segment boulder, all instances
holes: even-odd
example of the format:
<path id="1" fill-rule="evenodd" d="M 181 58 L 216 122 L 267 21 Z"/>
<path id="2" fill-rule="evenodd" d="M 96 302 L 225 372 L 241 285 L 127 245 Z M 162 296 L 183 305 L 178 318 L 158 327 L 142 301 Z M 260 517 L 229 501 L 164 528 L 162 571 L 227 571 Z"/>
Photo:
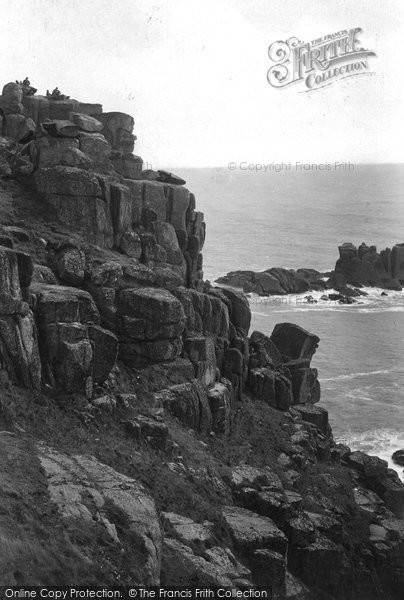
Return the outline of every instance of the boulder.
<path id="1" fill-rule="evenodd" d="M 24 143 L 32 139 L 36 128 L 34 121 L 32 119 L 28 118 L 21 114 L 10 114 L 6 116 L 5 127 L 5 135 L 16 140 L 17 142 Z"/>
<path id="2" fill-rule="evenodd" d="M 72 113 L 71 118 L 72 122 L 81 130 L 85 132 L 92 133 L 96 133 L 100 132 L 103 128 L 103 124 L 95 118 L 85 114 L 79 113 Z"/>
<path id="3" fill-rule="evenodd" d="M 175 185 L 185 185 L 186 181 L 180 177 L 169 172 L 162 170 L 160 170 L 156 173 L 158 173 L 158 180 L 164 183 L 167 183 Z"/>
<path id="4" fill-rule="evenodd" d="M 297 325 L 289 323 L 278 323 L 275 327 L 270 337 L 271 340 L 279 350 L 285 362 L 296 359 L 306 359 L 310 361 L 316 350 L 320 339 L 315 335 L 310 333 L 301 327 Z"/>
<path id="5" fill-rule="evenodd" d="M 393 453 L 392 458 L 395 463 L 401 466 L 404 466 L 404 449 L 400 450 L 398 450 Z"/>
<path id="6" fill-rule="evenodd" d="M 130 115 L 118 112 L 108 112 L 93 115 L 94 118 L 101 122 L 103 126 L 102 133 L 113 149 L 126 153 L 133 153 L 135 137 L 132 133 L 134 126 L 134 120 Z"/>
<path id="7" fill-rule="evenodd" d="M 118 553 L 125 547 L 125 556 L 126 568 L 132 580 L 147 586 L 159 585 L 162 548 L 162 535 L 154 501 L 139 482 L 118 472 L 91 456 L 76 455 L 68 456 L 60 453 L 44 445 L 39 445 L 38 456 L 47 480 L 50 499 L 56 506 L 63 520 L 69 525 L 79 527 L 82 532 L 92 532 L 96 520 L 108 535 L 110 544 L 115 544 Z"/>
<path id="8" fill-rule="evenodd" d="M 23 93 L 22 88 L 20 84 L 13 82 L 11 82 L 3 86 L 2 94 L 0 98 L 0 107 L 4 112 L 5 115 L 14 114 L 18 114 L 22 112 L 22 105 Z"/>
<path id="9" fill-rule="evenodd" d="M 55 119 L 51 119 L 47 121 L 42 123 L 42 127 L 50 136 L 58 137 L 77 138 L 79 133 L 79 129 L 74 123 L 69 120 Z"/>
<path id="10" fill-rule="evenodd" d="M 84 279 L 86 266 L 86 257 L 84 251 L 72 244 L 66 243 L 49 251 L 48 256 L 48 264 L 57 275 L 62 282 L 74 286 L 81 285 Z"/>
<path id="11" fill-rule="evenodd" d="M 93 134 L 81 132 L 78 137 L 79 146 L 80 150 L 90 158 L 92 162 L 92 166 L 95 170 L 100 165 L 104 165 L 106 160 L 110 157 L 111 151 L 111 146 L 102 134 L 93 133 Z"/>
<path id="12" fill-rule="evenodd" d="M 225 506 L 222 510 L 223 519 L 225 525 L 229 531 L 237 550 L 246 557 L 250 557 L 255 550 L 264 549 L 272 550 L 279 553 L 284 557 L 287 549 L 287 539 L 283 533 L 275 524 L 271 519 L 259 515 L 253 512 L 243 508 L 231 506 Z"/>

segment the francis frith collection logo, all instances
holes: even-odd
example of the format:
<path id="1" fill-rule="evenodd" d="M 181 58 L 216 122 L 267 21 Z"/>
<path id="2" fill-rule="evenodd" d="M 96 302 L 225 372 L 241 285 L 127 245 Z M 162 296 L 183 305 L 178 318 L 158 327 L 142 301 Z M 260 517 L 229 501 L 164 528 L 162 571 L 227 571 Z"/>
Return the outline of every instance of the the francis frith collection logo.
<path id="1" fill-rule="evenodd" d="M 370 74 L 368 58 L 376 56 L 375 52 L 362 47 L 359 36 L 363 29 L 358 27 L 353 29 L 345 30 L 330 34 L 306 43 L 295 37 L 291 37 L 286 41 L 277 41 L 271 44 L 268 49 L 269 59 L 274 63 L 267 72 L 267 79 L 270 85 L 277 88 L 283 88 L 300 82 L 304 84 L 306 92 L 324 87 L 345 78 L 362 74 Z"/>

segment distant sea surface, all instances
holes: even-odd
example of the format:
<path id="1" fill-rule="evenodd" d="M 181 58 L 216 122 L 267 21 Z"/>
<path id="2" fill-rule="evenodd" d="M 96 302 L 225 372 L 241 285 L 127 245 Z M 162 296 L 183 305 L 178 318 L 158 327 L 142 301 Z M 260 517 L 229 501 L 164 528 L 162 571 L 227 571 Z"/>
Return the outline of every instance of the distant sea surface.
<path id="1" fill-rule="evenodd" d="M 355 165 L 354 171 L 260 172 L 220 169 L 181 169 L 180 174 L 187 178 L 187 186 L 196 195 L 197 209 L 204 212 L 207 225 L 207 236 L 203 252 L 205 278 L 213 281 L 219 276 L 238 269 L 263 270 L 272 267 L 332 269 L 338 256 L 338 245 L 344 242 L 375 244 L 378 250 L 404 241 L 404 165 Z M 276 323 L 286 321 L 293 322 L 318 335 L 322 340 L 311 364 L 318 368 L 322 389 L 321 402 L 329 411 L 335 439 L 349 444 L 352 448 L 381 456 L 403 476 L 403 467 L 394 466 L 390 459 L 393 450 L 404 447 L 404 293 L 388 292 L 388 297 L 381 297 L 381 290 L 369 289 L 370 295 L 362 300 L 363 304 L 341 306 L 335 303 L 302 304 L 296 296 L 251 299 L 252 327 L 270 335 Z"/>

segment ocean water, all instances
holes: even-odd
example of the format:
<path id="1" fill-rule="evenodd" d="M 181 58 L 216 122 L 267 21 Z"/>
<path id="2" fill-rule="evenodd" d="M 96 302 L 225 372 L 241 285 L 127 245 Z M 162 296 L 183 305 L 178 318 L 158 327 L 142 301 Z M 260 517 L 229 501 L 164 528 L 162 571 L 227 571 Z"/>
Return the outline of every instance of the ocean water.
<path id="1" fill-rule="evenodd" d="M 182 170 L 188 186 L 196 195 L 198 210 L 204 212 L 207 225 L 207 238 L 203 252 L 205 278 L 211 280 L 232 270 L 241 269 L 261 270 L 272 267 L 332 269 L 338 257 L 338 245 L 345 242 L 376 244 L 379 249 L 404 241 L 404 165 L 356 165 L 354 171 L 260 172 L 220 169 Z M 342 305 L 332 302 L 319 302 L 313 305 L 303 304 L 298 296 L 250 298 L 252 313 L 252 327 L 270 335 L 276 323 L 286 321 L 298 324 L 319 336 L 321 341 L 311 364 L 318 368 L 322 389 L 321 404 L 328 409 L 335 437 L 351 446 L 386 459 L 403 478 L 404 470 L 391 462 L 391 455 L 394 450 L 404 447 L 404 292 L 388 292 L 388 297 L 381 297 L 381 290 L 368 289 L 369 296 L 361 299 L 362 304 Z"/>

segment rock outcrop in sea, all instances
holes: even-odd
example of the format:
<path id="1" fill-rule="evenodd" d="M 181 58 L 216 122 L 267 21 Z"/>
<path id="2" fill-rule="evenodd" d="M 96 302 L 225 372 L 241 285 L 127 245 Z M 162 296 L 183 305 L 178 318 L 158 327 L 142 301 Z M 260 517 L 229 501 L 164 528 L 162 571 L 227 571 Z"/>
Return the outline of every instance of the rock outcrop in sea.
<path id="1" fill-rule="evenodd" d="M 340 299 L 363 295 L 362 287 L 376 287 L 388 290 L 402 291 L 404 283 L 404 243 L 397 244 L 378 253 L 375 246 L 368 246 L 363 242 L 358 248 L 351 243 L 344 243 L 339 248 L 339 258 L 336 263 L 334 270 L 329 273 L 322 273 L 314 269 L 302 268 L 296 270 L 281 268 L 270 268 L 262 272 L 246 271 L 233 271 L 218 278 L 215 282 L 241 289 L 246 293 L 255 293 L 261 296 L 299 294 L 311 291 L 324 291 L 332 289 L 337 290 L 341 295 Z"/>
<path id="2" fill-rule="evenodd" d="M 0 180 L 0 440 L 1 453 L 0 530 L 2 537 L 0 585 L 58 585 L 62 584 L 216 586 L 243 589 L 252 585 L 272 588 L 273 598 L 295 600 L 400 598 L 404 583 L 404 486 L 385 462 L 334 442 L 326 408 L 321 408 L 319 375 L 311 363 L 320 338 L 291 323 L 278 323 L 270 336 L 250 331 L 251 311 L 242 291 L 211 286 L 203 277 L 204 217 L 182 178 L 166 171 L 142 171 L 142 159 L 134 155 L 134 118 L 120 112 L 104 113 L 101 105 L 78 102 L 59 92 L 39 97 L 28 84 L 9 83 L 1 95 Z M 291 277 L 275 268 L 265 279 L 278 289 L 306 291 L 307 280 L 322 287 L 320 274 L 307 270 Z"/>

